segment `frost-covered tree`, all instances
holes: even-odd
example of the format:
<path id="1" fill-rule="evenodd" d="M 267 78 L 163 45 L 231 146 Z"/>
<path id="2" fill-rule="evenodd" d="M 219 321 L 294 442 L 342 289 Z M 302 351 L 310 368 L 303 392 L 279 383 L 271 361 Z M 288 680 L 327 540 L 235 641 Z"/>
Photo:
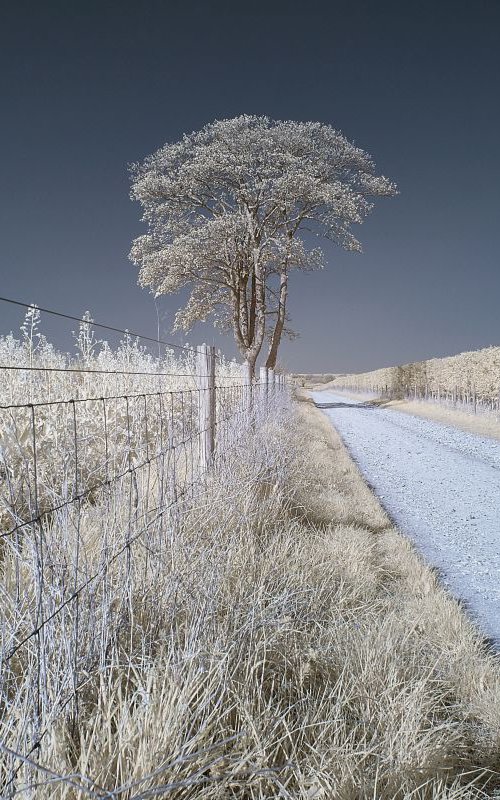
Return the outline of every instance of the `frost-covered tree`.
<path id="1" fill-rule="evenodd" d="M 315 122 L 273 121 L 268 118 L 242 115 L 234 119 L 216 121 L 172 144 L 166 144 L 142 163 L 132 164 L 132 198 L 140 202 L 148 231 L 133 242 L 130 258 L 140 268 L 139 283 L 159 295 L 190 288 L 188 303 L 176 315 L 174 329 L 188 330 L 196 322 L 212 317 L 217 325 L 232 330 L 241 355 L 253 370 L 264 343 L 268 341 L 267 366 L 274 367 L 282 334 L 286 333 L 289 275 L 293 269 L 310 270 L 324 265 L 320 248 L 308 248 L 302 234 L 306 230 L 331 240 L 348 250 L 362 249 L 351 229 L 353 224 L 360 223 L 372 208 L 372 197 L 395 195 L 395 186 L 385 177 L 376 175 L 371 157 L 330 126 Z"/>

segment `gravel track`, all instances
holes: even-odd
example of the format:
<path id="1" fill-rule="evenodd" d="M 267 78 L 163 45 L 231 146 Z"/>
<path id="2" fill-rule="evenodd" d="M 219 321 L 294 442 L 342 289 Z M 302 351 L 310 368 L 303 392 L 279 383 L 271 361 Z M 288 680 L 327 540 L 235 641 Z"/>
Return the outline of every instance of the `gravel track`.
<path id="1" fill-rule="evenodd" d="M 311 392 L 315 402 L 331 420 L 367 480 L 398 527 L 416 546 L 429 563 L 439 569 L 444 584 L 453 595 L 463 601 L 469 614 L 496 647 L 500 649 L 500 442 L 482 437 L 431 421 L 392 410 L 366 405 L 327 391 Z"/>

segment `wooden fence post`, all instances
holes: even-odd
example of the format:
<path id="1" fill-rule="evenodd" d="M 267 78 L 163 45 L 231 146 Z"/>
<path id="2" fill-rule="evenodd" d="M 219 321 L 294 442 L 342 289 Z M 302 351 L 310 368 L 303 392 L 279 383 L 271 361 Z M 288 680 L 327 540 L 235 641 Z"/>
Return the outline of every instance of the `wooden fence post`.
<path id="1" fill-rule="evenodd" d="M 262 400 L 266 400 L 268 392 L 268 370 L 266 366 L 261 366 L 259 371 L 260 383 L 261 384 L 260 389 L 260 395 Z"/>
<path id="2" fill-rule="evenodd" d="M 275 373 L 273 369 L 268 369 L 268 397 L 274 401 L 275 395 L 275 388 L 276 378 Z"/>
<path id="3" fill-rule="evenodd" d="M 199 452 L 200 466 L 203 472 L 209 468 L 212 462 L 215 448 L 216 404 L 215 371 L 215 347 L 204 344 L 197 347 L 197 379 L 199 403 L 198 401 L 199 417 L 198 421 L 199 427 Z"/>
<path id="4" fill-rule="evenodd" d="M 251 365 L 247 362 L 244 362 L 242 369 L 243 376 L 244 396 L 244 404 L 249 411 L 252 407 L 252 394 L 253 390 L 252 373 Z"/>

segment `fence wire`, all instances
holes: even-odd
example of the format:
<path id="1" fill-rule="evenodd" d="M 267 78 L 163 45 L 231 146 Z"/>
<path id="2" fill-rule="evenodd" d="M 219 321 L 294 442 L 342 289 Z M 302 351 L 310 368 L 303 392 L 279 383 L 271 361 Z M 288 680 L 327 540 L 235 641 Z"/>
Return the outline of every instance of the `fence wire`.
<path id="1" fill-rule="evenodd" d="M 0 714 L 24 718 L 14 749 L 3 747 L 4 776 L 0 797 L 13 797 L 16 792 L 16 775 L 34 753 L 43 753 L 43 739 L 63 715 L 75 731 L 80 713 L 81 690 L 96 672 L 105 672 L 110 666 L 110 653 L 126 647 L 135 634 L 134 597 L 139 590 L 154 604 L 154 587 L 161 586 L 161 573 L 182 512 L 202 496 L 208 467 L 200 458 L 203 433 L 200 408 L 205 391 L 215 391 L 214 464 L 238 444 L 238 434 L 252 426 L 258 408 L 272 401 L 272 392 L 261 384 L 245 385 L 239 380 L 206 389 L 195 388 L 0 405 Z M 9 719 L 4 716 L 3 729 L 9 731 Z"/>

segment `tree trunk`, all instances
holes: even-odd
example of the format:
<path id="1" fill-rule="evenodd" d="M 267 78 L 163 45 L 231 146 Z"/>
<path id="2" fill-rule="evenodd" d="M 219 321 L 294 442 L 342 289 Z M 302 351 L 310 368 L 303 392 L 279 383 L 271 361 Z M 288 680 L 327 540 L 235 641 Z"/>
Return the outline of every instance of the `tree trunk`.
<path id="1" fill-rule="evenodd" d="M 256 301 L 256 285 L 255 276 L 252 271 L 251 280 L 250 298 L 249 307 L 249 313 L 248 336 L 249 342 L 252 342 L 255 334 Z"/>
<path id="2" fill-rule="evenodd" d="M 274 329 L 271 337 L 271 341 L 266 364 L 269 369 L 274 369 L 276 364 L 277 356 L 286 317 L 287 285 L 288 276 L 286 271 L 282 271 L 280 277 L 280 291 L 278 304 L 277 317 Z"/>
<path id="3" fill-rule="evenodd" d="M 248 278 L 241 278 L 239 282 L 238 291 L 239 317 L 239 326 L 242 338 L 247 347 L 251 344 L 252 338 L 249 323 L 249 314 L 247 296 L 247 290 Z"/>
<path id="4" fill-rule="evenodd" d="M 245 364 L 249 371 L 250 377 L 252 381 L 253 381 L 255 377 L 256 365 L 256 358 L 252 359 L 248 358 L 245 358 Z"/>
<path id="5" fill-rule="evenodd" d="M 261 351 L 265 336 L 266 330 L 266 292 L 265 279 L 259 259 L 260 254 L 257 248 L 254 251 L 253 275 L 255 286 L 255 302 L 252 296 L 251 305 L 255 303 L 254 308 L 250 309 L 254 320 L 253 325 L 253 336 L 245 356 L 247 361 L 254 365 Z"/>
<path id="6" fill-rule="evenodd" d="M 249 334 L 246 338 L 241 328 L 241 308 L 239 296 L 234 294 L 233 311 L 233 330 L 238 349 L 243 359 L 248 365 L 253 379 L 255 375 L 256 362 L 261 350 L 264 341 L 266 320 L 265 313 L 265 288 L 262 284 L 261 291 L 257 290 L 255 306 L 251 309 L 252 317 L 251 321 L 252 339 Z M 255 283 L 259 284 L 258 279 Z"/>

